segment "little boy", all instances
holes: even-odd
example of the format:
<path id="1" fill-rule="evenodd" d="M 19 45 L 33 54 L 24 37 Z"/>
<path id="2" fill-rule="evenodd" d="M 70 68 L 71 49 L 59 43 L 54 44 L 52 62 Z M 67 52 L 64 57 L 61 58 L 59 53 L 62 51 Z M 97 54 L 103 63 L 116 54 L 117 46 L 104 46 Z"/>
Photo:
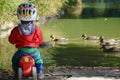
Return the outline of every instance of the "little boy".
<path id="1" fill-rule="evenodd" d="M 32 4 L 28 2 L 27 2 L 20 4 L 18 8 L 17 13 L 18 18 L 21 22 L 22 23 L 15 27 L 14 28 L 11 32 L 11 33 L 9 37 L 9 41 L 10 43 L 15 45 L 16 49 L 17 47 L 18 49 L 14 55 L 13 54 L 12 61 L 12 67 L 15 73 L 16 76 L 18 72 L 17 72 L 19 65 L 19 61 L 21 57 L 21 56 L 28 55 L 32 56 L 33 57 L 35 61 L 35 65 L 37 69 L 38 78 L 40 78 L 40 79 L 44 77 L 43 73 L 42 75 L 42 70 L 43 66 L 42 68 L 43 61 L 40 56 L 40 53 L 38 48 L 40 44 L 41 45 L 43 42 L 43 36 L 41 31 L 37 26 L 33 24 L 33 21 L 36 20 L 37 12 L 36 7 Z"/>

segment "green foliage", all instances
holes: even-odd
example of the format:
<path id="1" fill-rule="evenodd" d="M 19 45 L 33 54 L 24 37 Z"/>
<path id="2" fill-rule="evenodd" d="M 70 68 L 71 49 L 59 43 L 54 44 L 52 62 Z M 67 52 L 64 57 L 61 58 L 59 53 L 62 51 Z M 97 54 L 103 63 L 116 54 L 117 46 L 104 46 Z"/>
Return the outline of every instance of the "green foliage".
<path id="1" fill-rule="evenodd" d="M 0 23 L 1 25 L 4 21 L 8 20 L 6 21 L 16 21 L 17 17 L 16 19 L 16 12 L 18 5 L 22 2 L 24 2 L 24 0 L 1 0 L 0 3 L 0 16 L 1 14 L 0 21 L 1 21 Z"/>
<path id="2" fill-rule="evenodd" d="M 78 0 L 69 0 L 65 3 L 69 6 L 76 6 L 78 2 Z"/>
<path id="3" fill-rule="evenodd" d="M 32 1 L 34 0 L 28 0 L 34 3 L 37 7 L 38 11 L 38 15 L 41 16 L 49 16 L 54 14 L 58 14 L 57 13 L 61 8 L 63 5 L 65 1 L 68 1 L 66 0 L 53 0 L 55 1 L 51 0 L 43 0 L 45 1 L 41 0 L 36 0 Z"/>
<path id="4" fill-rule="evenodd" d="M 66 7 L 68 12 L 67 16 L 70 17 L 79 18 L 80 14 L 81 16 L 82 8 L 82 0 L 68 0 L 65 5 L 65 7 Z"/>
<path id="5" fill-rule="evenodd" d="M 118 9 L 120 9 L 120 4 L 119 6 L 120 3 L 113 3 L 109 3 L 109 8 L 116 9 L 120 10 Z"/>
<path id="6" fill-rule="evenodd" d="M 94 10 L 95 16 L 103 16 L 104 15 L 106 6 L 104 2 L 99 2 L 95 3 L 95 12 Z"/>
<path id="7" fill-rule="evenodd" d="M 109 2 L 105 2 L 105 0 L 94 0 L 94 3 L 92 2 L 93 0 L 90 0 L 88 3 L 87 1 L 83 3 L 84 5 L 83 11 L 82 12 L 82 16 L 80 17 L 86 18 L 101 17 L 105 17 L 103 16 L 110 17 L 119 17 L 120 15 L 119 16 L 120 10 L 119 0 L 117 4 L 117 2 L 114 2 L 114 0 L 112 0 Z"/>
<path id="8" fill-rule="evenodd" d="M 51 0 L 1 0 L 0 3 L 0 15 L 1 15 L 0 20 L 1 22 L 0 23 L 1 25 L 4 21 L 8 20 L 9 21 L 18 21 L 16 14 L 17 14 L 17 9 L 18 5 L 19 5 L 24 2 L 28 2 L 26 1 L 33 3 L 37 6 L 38 14 L 40 16 L 49 16 L 54 14 L 58 14 L 57 13 L 61 8 L 62 7 L 64 2 L 68 0 L 53 0 L 55 1 Z"/>

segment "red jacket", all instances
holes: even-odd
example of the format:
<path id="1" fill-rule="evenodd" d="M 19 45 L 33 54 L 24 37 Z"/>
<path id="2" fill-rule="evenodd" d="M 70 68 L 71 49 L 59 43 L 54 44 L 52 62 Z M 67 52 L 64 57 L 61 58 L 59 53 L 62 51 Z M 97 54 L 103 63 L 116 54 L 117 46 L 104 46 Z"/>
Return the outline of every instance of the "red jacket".
<path id="1" fill-rule="evenodd" d="M 12 30 L 10 35 L 9 38 L 9 42 L 13 44 L 15 44 L 16 48 L 29 47 L 39 47 L 39 45 L 43 43 L 43 36 L 41 31 L 36 25 L 35 28 L 32 34 L 30 35 L 26 35 L 28 36 L 20 34 L 18 28 L 19 27 L 16 27 Z"/>

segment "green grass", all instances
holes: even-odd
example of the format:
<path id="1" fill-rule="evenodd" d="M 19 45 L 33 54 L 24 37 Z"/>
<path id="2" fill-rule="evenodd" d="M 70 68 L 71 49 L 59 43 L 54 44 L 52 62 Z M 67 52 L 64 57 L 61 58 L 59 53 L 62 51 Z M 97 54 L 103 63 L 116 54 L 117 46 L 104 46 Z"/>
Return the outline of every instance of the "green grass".
<path id="1" fill-rule="evenodd" d="M 12 56 L 15 52 L 16 50 L 14 46 L 9 43 L 7 38 L 2 38 L 4 39 L 0 39 L 0 69 L 10 69 L 11 67 L 11 60 Z M 2 46 L 1 47 L 1 45 L 2 45 Z"/>
<path id="2" fill-rule="evenodd" d="M 119 33 L 120 27 L 119 28 L 120 22 L 120 18 L 108 18 L 107 22 L 106 20 L 105 22 L 104 18 L 96 18 L 92 19 L 61 19 L 53 21 L 50 21 L 39 27 L 43 30 L 42 31 L 44 36 L 44 40 L 46 41 L 50 41 L 49 35 L 53 34 L 57 37 L 68 37 L 69 39 L 68 44 L 64 45 L 61 45 L 57 44 L 54 48 L 46 49 L 40 49 L 42 57 L 44 61 L 44 66 L 104 66 L 115 67 L 119 67 L 120 65 L 120 53 L 110 53 L 112 54 L 107 53 L 103 53 L 102 50 L 98 49 L 100 48 L 99 41 L 84 41 L 81 37 L 82 34 L 84 33 L 88 35 L 104 36 L 106 40 L 107 39 L 111 38 L 120 39 Z M 0 47 L 0 59 L 1 57 L 0 64 L 0 68 L 11 68 L 11 60 L 12 56 L 16 50 L 15 47 L 8 42 L 6 37 L 6 39 L 1 39 L 0 42 L 3 46 L 4 47 Z"/>

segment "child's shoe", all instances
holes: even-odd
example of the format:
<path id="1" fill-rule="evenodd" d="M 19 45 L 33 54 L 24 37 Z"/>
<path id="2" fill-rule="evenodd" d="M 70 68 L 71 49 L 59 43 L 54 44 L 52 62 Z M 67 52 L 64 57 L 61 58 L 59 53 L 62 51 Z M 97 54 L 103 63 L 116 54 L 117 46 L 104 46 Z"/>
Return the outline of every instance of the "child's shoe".
<path id="1" fill-rule="evenodd" d="M 44 78 L 44 75 L 42 71 L 41 72 L 37 74 L 38 79 L 40 79 L 40 80 Z"/>

